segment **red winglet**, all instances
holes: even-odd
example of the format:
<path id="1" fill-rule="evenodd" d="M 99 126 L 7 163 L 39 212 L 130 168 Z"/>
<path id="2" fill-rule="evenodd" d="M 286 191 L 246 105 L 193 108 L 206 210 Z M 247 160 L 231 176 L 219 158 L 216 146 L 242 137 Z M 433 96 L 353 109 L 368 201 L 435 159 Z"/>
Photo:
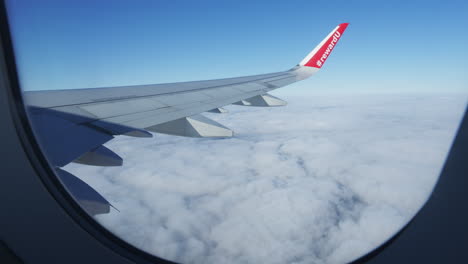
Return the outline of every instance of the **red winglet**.
<path id="1" fill-rule="evenodd" d="M 300 65 L 310 67 L 321 68 L 329 56 L 341 37 L 343 33 L 349 24 L 350 23 L 342 23 L 335 28 L 306 58 L 304 58 Z"/>

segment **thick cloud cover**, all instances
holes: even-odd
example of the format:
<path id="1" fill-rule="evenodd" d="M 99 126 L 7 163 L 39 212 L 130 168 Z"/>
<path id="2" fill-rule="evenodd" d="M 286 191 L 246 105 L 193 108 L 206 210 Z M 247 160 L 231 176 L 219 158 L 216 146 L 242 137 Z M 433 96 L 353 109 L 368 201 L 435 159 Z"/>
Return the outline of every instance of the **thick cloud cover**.
<path id="1" fill-rule="evenodd" d="M 124 158 L 124 167 L 104 168 L 70 164 L 65 169 L 78 176 L 102 193 L 120 211 L 98 216 L 98 221 L 125 240 L 152 254 L 174 261 L 186 263 L 344 263 L 360 256 L 384 242 L 410 220 L 428 198 L 436 182 L 467 101 L 466 95 L 327 95 L 286 98 L 290 105 L 280 108 L 261 108 L 230 106 L 228 114 L 205 114 L 236 131 L 234 138 L 218 140 L 186 138 L 157 134 L 151 139 L 119 137 L 106 145 Z"/>

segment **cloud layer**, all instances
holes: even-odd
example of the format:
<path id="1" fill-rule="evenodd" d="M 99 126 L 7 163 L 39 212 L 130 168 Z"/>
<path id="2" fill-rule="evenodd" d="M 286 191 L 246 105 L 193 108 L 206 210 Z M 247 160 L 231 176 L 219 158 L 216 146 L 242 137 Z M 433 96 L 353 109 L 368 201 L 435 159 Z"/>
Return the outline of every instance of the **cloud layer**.
<path id="1" fill-rule="evenodd" d="M 366 253 L 384 242 L 410 220 L 428 198 L 436 182 L 466 104 L 466 95 L 327 95 L 285 98 L 290 105 L 279 108 L 262 108 L 230 106 L 228 114 L 205 114 L 235 131 L 234 138 L 220 140 L 187 138 L 157 134 L 151 139 L 119 137 L 106 145 L 124 158 L 124 166 L 116 168 L 104 168 L 70 164 L 65 169 L 85 180 L 121 211 L 96 217 L 100 223 L 127 241 L 144 250 L 163 258 L 182 263 L 339 263 L 348 262 Z"/>

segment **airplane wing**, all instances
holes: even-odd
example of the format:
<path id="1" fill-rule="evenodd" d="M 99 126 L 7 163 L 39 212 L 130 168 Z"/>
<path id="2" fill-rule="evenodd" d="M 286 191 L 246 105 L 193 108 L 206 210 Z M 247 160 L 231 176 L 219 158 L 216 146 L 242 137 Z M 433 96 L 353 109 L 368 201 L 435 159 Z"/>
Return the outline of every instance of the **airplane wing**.
<path id="1" fill-rule="evenodd" d="M 117 134 L 136 137 L 152 137 L 152 132 L 191 137 L 229 137 L 234 134 L 230 129 L 200 114 L 204 112 L 225 112 L 221 107 L 232 104 L 247 106 L 270 107 L 285 105 L 287 103 L 267 93 L 270 91 L 310 77 L 321 68 L 349 24 L 344 22 L 331 31 L 329 35 L 296 66 L 287 71 L 242 77 L 202 81 L 84 89 L 33 91 L 24 92 L 23 97 L 37 139 L 46 157 L 65 185 L 75 194 L 78 187 L 86 195 L 81 202 L 92 214 L 109 211 L 100 209 L 107 201 L 96 192 L 85 183 L 60 168 L 71 162 L 99 166 L 118 166 L 122 164 L 122 158 L 103 145 Z M 90 202 L 96 205 L 90 207 Z"/>

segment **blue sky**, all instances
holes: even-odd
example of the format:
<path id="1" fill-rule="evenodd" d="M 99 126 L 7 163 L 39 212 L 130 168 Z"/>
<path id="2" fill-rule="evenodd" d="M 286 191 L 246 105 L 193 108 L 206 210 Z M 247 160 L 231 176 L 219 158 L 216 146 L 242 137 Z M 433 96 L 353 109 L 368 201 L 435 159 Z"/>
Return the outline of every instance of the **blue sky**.
<path id="1" fill-rule="evenodd" d="M 221 78 L 264 73 L 285 70 L 295 65 L 339 23 L 349 22 L 350 26 L 320 73 L 310 79 L 283 89 L 279 93 L 334 92 L 345 93 L 368 92 L 468 92 L 468 37 L 466 33 L 468 8 L 466 1 L 204 1 L 126 1 L 122 0 L 80 1 L 42 0 L 8 0 L 8 7 L 22 86 L 26 90 L 64 89 L 158 83 Z"/>

